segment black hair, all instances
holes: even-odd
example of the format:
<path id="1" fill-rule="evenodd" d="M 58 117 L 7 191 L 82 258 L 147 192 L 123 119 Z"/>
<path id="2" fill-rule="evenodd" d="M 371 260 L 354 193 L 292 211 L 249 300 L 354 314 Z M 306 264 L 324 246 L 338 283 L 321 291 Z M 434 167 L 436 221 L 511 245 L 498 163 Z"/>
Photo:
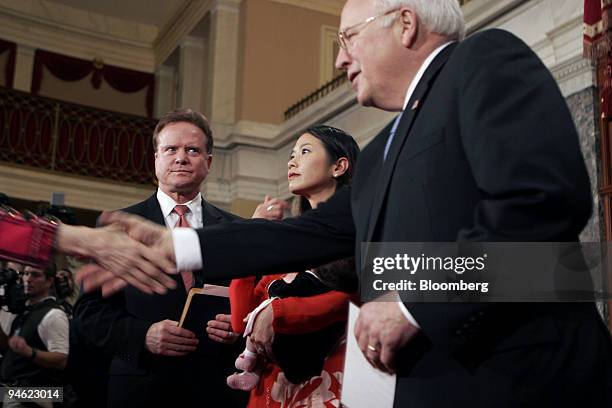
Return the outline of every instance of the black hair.
<path id="1" fill-rule="evenodd" d="M 326 125 L 315 125 L 306 129 L 304 132 L 313 136 L 322 142 L 329 159 L 330 164 L 335 163 L 339 158 L 345 157 L 348 161 L 348 167 L 345 173 L 336 178 L 336 187 L 350 185 L 359 153 L 360 149 L 358 145 L 352 136 L 340 129 Z M 308 201 L 305 197 L 301 197 L 299 212 L 303 212 L 311 208 Z"/>

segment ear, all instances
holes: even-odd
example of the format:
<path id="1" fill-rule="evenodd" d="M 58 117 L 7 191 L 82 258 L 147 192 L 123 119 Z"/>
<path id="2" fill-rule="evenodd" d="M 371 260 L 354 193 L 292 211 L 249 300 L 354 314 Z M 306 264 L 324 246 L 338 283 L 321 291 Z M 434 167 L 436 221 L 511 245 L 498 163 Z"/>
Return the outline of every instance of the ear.
<path id="1" fill-rule="evenodd" d="M 399 19 L 401 30 L 401 39 L 403 47 L 410 48 L 414 44 L 417 38 L 418 29 L 419 21 L 413 9 L 407 8 L 403 8 L 399 10 L 400 14 Z"/>
<path id="2" fill-rule="evenodd" d="M 207 169 L 210 170 L 212 162 L 213 157 L 212 154 L 209 154 L 206 160 Z"/>
<path id="3" fill-rule="evenodd" d="M 345 157 L 340 157 L 335 163 L 333 167 L 332 174 L 334 178 L 338 178 L 345 174 L 348 171 L 349 165 L 348 159 Z"/>

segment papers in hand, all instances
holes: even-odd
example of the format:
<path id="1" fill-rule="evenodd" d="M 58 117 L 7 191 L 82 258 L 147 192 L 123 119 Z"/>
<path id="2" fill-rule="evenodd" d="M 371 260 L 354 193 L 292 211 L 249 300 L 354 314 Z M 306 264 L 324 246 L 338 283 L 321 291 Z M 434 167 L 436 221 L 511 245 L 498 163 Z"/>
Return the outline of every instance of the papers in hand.
<path id="1" fill-rule="evenodd" d="M 342 404 L 348 408 L 368 408 L 372 407 L 383 408 L 392 408 L 393 406 L 396 382 L 396 376 L 382 372 L 371 366 L 361 351 L 353 334 L 355 325 L 359 312 L 359 308 L 354 304 L 350 302 L 347 336 L 347 344 L 342 388 L 341 399 Z"/>
<path id="2" fill-rule="evenodd" d="M 230 314 L 229 293 L 228 287 L 222 286 L 210 285 L 206 284 L 203 288 L 192 288 L 189 293 L 179 322 L 179 326 L 187 329 L 194 333 L 200 341 L 200 348 L 206 348 L 210 351 L 225 347 L 226 346 L 209 339 L 206 333 L 206 325 L 209 320 L 214 320 L 217 314 Z"/>

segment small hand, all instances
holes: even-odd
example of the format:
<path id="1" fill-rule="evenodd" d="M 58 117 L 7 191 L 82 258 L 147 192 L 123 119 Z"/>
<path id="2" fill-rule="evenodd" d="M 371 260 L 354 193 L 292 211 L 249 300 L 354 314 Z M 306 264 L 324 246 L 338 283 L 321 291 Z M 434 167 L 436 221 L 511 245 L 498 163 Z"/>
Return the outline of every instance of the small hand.
<path id="1" fill-rule="evenodd" d="M 395 372 L 395 359 L 397 351 L 407 344 L 418 333 L 418 328 L 411 324 L 402 313 L 397 302 L 376 300 L 362 305 L 356 324 L 354 333 L 360 348 L 364 355 L 372 365 L 382 371 L 391 373 Z"/>
<path id="2" fill-rule="evenodd" d="M 8 339 L 8 344 L 12 351 L 24 357 L 28 357 L 29 358 L 32 354 L 32 347 L 29 346 L 24 338 L 20 336 L 13 336 Z"/>
<path id="3" fill-rule="evenodd" d="M 285 209 L 289 209 L 290 205 L 286 201 L 276 198 L 272 198 L 266 195 L 264 199 L 264 202 L 258 205 L 252 217 L 253 218 L 261 218 L 271 220 L 279 220 L 283 218 Z"/>
<path id="4" fill-rule="evenodd" d="M 206 331 L 209 338 L 220 343 L 227 344 L 232 344 L 239 338 L 239 334 L 232 331 L 231 322 L 231 315 L 225 314 L 219 314 L 215 316 L 215 320 L 208 321 Z"/>
<path id="5" fill-rule="evenodd" d="M 145 347 L 153 354 L 169 356 L 183 356 L 196 350 L 198 340 L 193 332 L 183 328 L 178 327 L 178 322 L 170 320 L 166 320 L 155 323 L 150 326 L 145 338 Z"/>
<path id="6" fill-rule="evenodd" d="M 258 354 L 266 355 L 269 359 L 274 360 L 272 349 L 274 338 L 274 327 L 273 329 L 274 313 L 271 302 L 263 309 L 259 313 L 255 319 L 250 337 L 251 342 L 254 344 Z"/>

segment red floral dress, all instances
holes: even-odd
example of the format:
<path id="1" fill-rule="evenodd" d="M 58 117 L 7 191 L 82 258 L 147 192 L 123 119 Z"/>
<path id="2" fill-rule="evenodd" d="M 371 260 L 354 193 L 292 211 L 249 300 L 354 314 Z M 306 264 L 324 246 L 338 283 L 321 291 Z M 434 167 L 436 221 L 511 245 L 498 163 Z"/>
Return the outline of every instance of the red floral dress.
<path id="1" fill-rule="evenodd" d="M 312 407 L 316 408 L 339 407 L 344 362 L 345 343 L 343 339 L 326 358 L 321 374 L 299 384 L 289 382 L 279 366 L 270 362 L 262 373 L 258 386 L 251 391 L 248 408 L 283 408 Z M 302 334 L 316 331 L 338 322 L 346 321 L 348 313 L 348 302 L 350 295 L 342 292 L 332 291 L 324 294 L 307 297 L 290 297 L 275 300 L 272 304 L 274 315 L 273 325 L 275 333 L 292 334 Z M 243 332 L 245 328 L 244 317 L 263 301 L 268 299 L 267 288 L 272 281 L 283 278 L 284 274 L 263 277 L 255 286 L 255 278 L 248 278 L 233 280 L 230 286 L 230 298 L 233 330 Z"/>

